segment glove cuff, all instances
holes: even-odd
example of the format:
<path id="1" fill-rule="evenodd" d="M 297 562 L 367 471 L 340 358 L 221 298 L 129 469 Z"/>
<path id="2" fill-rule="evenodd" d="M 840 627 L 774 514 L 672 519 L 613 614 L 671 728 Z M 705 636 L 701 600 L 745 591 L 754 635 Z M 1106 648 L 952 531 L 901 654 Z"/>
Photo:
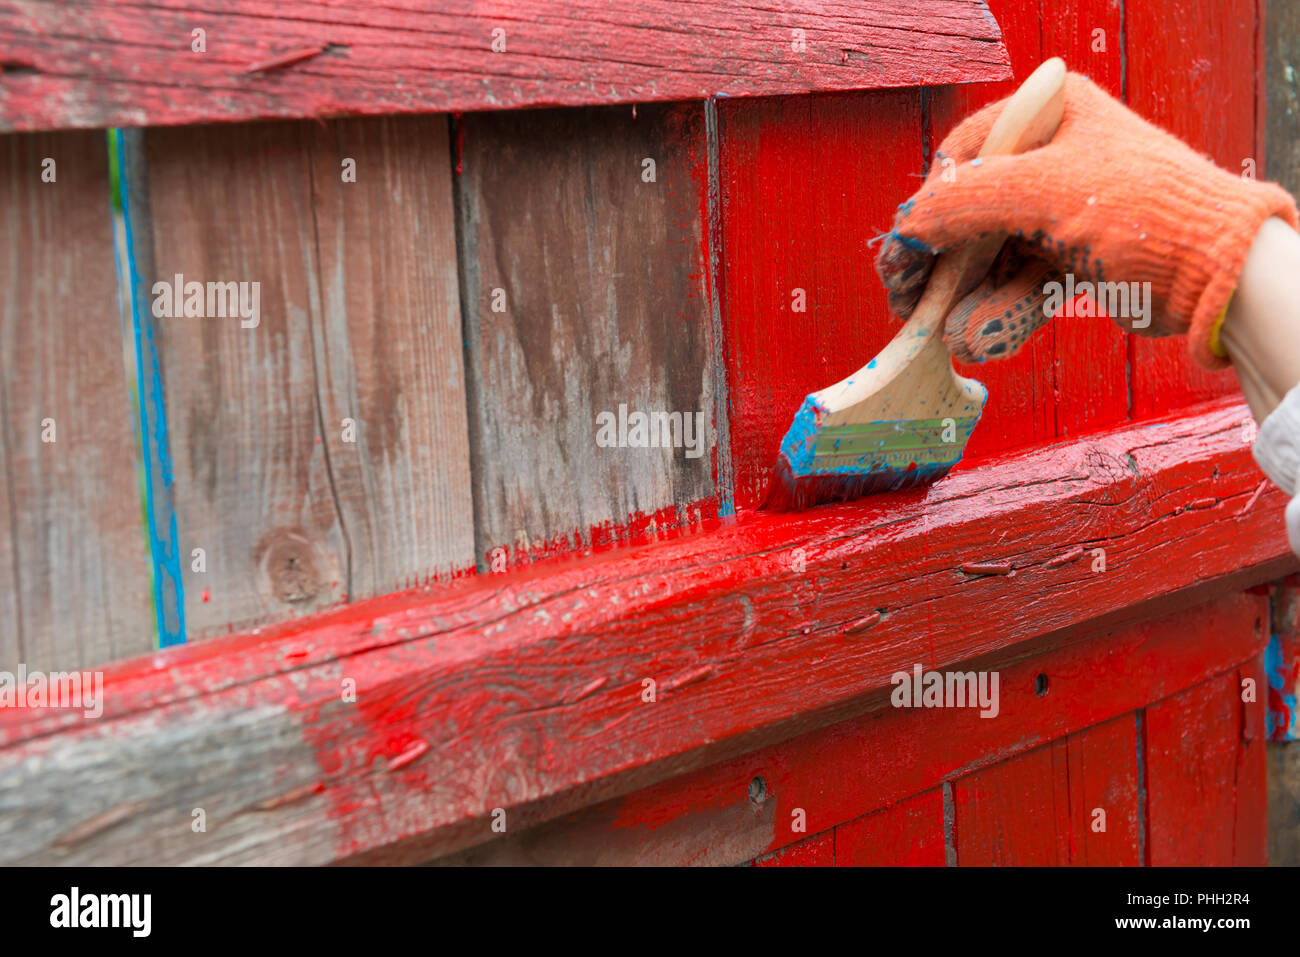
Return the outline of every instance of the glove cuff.
<path id="1" fill-rule="evenodd" d="M 1267 219 L 1276 216 L 1297 230 L 1298 218 L 1295 200 L 1281 187 L 1273 183 L 1253 183 L 1241 181 L 1230 201 L 1222 203 L 1221 215 L 1216 221 L 1220 231 L 1207 246 L 1203 269 L 1185 273 L 1186 287 L 1171 290 L 1170 304 L 1175 313 L 1181 303 L 1189 303 L 1188 347 L 1195 362 L 1204 368 L 1216 370 L 1230 366 L 1230 360 L 1217 354 L 1209 347 L 1212 333 L 1233 292 L 1257 233 Z"/>

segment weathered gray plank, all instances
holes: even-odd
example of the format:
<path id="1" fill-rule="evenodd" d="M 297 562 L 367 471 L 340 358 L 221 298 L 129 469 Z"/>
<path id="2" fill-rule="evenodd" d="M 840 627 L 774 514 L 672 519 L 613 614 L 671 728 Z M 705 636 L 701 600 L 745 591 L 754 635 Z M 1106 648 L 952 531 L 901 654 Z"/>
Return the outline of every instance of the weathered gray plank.
<path id="1" fill-rule="evenodd" d="M 351 594 L 374 595 L 409 587 L 474 562 L 464 367 L 447 120 L 437 116 L 348 120 L 313 127 L 313 176 L 321 285 L 321 321 L 312 323 L 333 484 L 350 546 Z M 341 422 L 348 417 L 358 422 L 356 443 L 344 442 Z M 356 182 L 342 182 L 343 160 L 355 160 Z"/>
<path id="2" fill-rule="evenodd" d="M 0 207 L 6 219 L 0 242 L 0 382 L 3 440 L 0 444 L 0 489 L 6 496 L 0 519 L 0 668 L 11 669 L 20 661 L 32 669 L 71 668 L 98 664 L 150 650 L 154 628 L 137 467 L 137 440 L 123 351 L 116 283 L 106 144 L 102 131 L 11 136 L 0 139 Z M 53 420 L 53 443 L 42 441 L 43 420 Z M 52 183 L 41 179 L 46 159 L 54 161 Z"/>
<path id="3" fill-rule="evenodd" d="M 1266 175 L 1293 192 L 1300 192 L 1300 71 L 1300 5 L 1286 2 L 1271 2 L 1266 4 L 1265 47 L 1266 119 Z"/>
<path id="4" fill-rule="evenodd" d="M 463 174 L 458 180 L 458 212 L 467 336 L 478 560 L 491 565 L 493 549 L 503 545 L 514 559 L 616 537 L 628 523 L 652 528 L 688 522 L 717 508 L 713 484 L 713 388 L 709 357 L 711 333 L 706 268 L 707 157 L 703 106 L 698 104 L 640 107 L 639 116 L 626 107 L 473 115 L 463 122 Z M 631 412 L 703 413 L 708 438 L 699 457 L 689 457 L 684 448 L 598 447 L 598 414 L 618 416 L 621 404 Z"/>
<path id="5" fill-rule="evenodd" d="M 144 149 L 152 223 L 153 280 L 260 282 L 260 320 L 249 328 L 238 318 L 156 318 L 165 392 L 189 639 L 305 612 L 354 597 L 386 592 L 470 563 L 471 530 L 465 421 L 445 120 L 415 119 L 361 123 L 241 125 L 146 132 Z M 356 160 L 356 182 L 343 182 L 343 158 Z M 193 570 L 194 548 L 206 549 L 206 572 Z"/>

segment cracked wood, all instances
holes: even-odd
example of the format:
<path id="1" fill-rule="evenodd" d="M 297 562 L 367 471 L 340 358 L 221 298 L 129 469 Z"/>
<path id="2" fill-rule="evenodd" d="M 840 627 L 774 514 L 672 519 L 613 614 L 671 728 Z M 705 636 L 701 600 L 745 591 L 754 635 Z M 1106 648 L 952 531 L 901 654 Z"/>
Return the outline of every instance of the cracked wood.
<path id="1" fill-rule="evenodd" d="M 982 0 L 819 0 L 788 11 L 750 0 L 726 5 L 676 0 L 450 0 L 431 9 L 343 0 L 232 0 L 216 9 L 187 0 L 151 0 L 125 5 L 109 0 L 0 2 L 0 130 L 181 124 L 223 120 L 456 111 L 749 96 L 1001 79 L 1009 73 L 998 27 Z M 192 30 L 205 30 L 203 52 L 195 52 Z"/>
<path id="2" fill-rule="evenodd" d="M 1281 522 L 1282 493 L 1270 488 L 1254 510 L 1238 512 L 1260 481 L 1238 428 L 1244 405 L 1220 402 L 1171 419 L 1123 427 L 1074 443 L 993 459 L 927 488 L 789 517 L 756 513 L 652 546 L 621 547 L 364 602 L 261 631 L 168 650 L 109 669 L 102 719 L 55 711 L 0 711 L 0 857 L 7 861 L 314 862 L 348 859 L 423 860 L 488 838 L 492 808 L 507 807 L 513 826 L 542 821 L 863 709 L 894 672 L 921 660 L 930 669 L 1042 643 L 1145 614 L 1157 603 L 1215 594 L 1294 569 Z M 113 809 L 141 800 L 146 807 L 56 854 L 55 841 Z M 1107 570 L 1050 561 L 1079 544 L 1106 548 Z M 865 636 L 849 641 L 840 632 L 868 607 L 886 612 Z M 971 559 L 1012 565 L 1016 576 L 965 576 L 959 566 Z M 641 699 L 646 677 L 680 684 L 649 705 Z M 190 833 L 188 812 L 199 805 L 209 813 L 209 833 Z M 1209 494 L 1219 504 L 1191 511 L 1182 507 Z M 341 699 L 346 678 L 356 681 L 357 703 Z M 75 786 L 94 773 L 96 789 Z"/>
<path id="3" fill-rule="evenodd" d="M 402 117 L 140 131 L 129 138 L 133 189 L 127 197 L 136 235 L 137 313 L 152 325 L 161 365 L 188 638 L 203 637 L 297 615 L 338 602 L 409 588 L 472 566 L 472 522 L 463 362 L 446 119 L 439 117 Z M 153 284 L 179 275 L 187 282 L 260 282 L 260 323 L 247 329 L 236 318 L 152 318 Z M 343 182 L 344 160 L 355 162 L 355 182 Z M 206 569 L 197 570 L 192 555 L 204 548 Z"/>

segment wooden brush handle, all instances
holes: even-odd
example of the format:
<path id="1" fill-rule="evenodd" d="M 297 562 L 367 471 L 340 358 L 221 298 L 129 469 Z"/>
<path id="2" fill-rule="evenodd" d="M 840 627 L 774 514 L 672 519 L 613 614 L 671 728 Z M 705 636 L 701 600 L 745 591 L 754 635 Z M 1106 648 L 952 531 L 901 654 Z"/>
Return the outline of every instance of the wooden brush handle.
<path id="1" fill-rule="evenodd" d="M 1045 145 L 1053 138 L 1063 116 L 1066 67 L 1061 58 L 1052 58 L 1040 65 L 1021 85 L 1009 100 L 990 130 L 980 151 L 980 157 L 1020 153 Z M 972 242 L 938 258 L 921 299 L 903 330 L 924 338 L 937 330 L 959 299 L 986 275 L 1004 242 L 996 237 L 988 240 Z"/>

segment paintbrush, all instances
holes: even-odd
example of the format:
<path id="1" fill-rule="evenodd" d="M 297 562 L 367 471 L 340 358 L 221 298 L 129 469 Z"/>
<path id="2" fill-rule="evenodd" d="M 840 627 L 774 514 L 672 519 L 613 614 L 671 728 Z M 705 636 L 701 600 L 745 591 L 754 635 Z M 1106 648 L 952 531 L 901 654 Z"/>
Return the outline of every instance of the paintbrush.
<path id="1" fill-rule="evenodd" d="M 957 374 L 941 333 L 948 313 L 987 273 L 1002 245 L 997 237 L 968 244 L 939 257 L 913 314 L 876 358 L 844 380 L 807 396 L 786 434 L 761 508 L 793 510 L 931 482 L 943 477 L 958 462 L 981 413 L 988 392 L 981 383 Z M 1050 142 L 1060 124 L 1064 105 L 1065 63 L 1058 57 L 1040 64 L 1011 97 L 989 132 L 979 154 L 983 157 L 1024 152 Z"/>

